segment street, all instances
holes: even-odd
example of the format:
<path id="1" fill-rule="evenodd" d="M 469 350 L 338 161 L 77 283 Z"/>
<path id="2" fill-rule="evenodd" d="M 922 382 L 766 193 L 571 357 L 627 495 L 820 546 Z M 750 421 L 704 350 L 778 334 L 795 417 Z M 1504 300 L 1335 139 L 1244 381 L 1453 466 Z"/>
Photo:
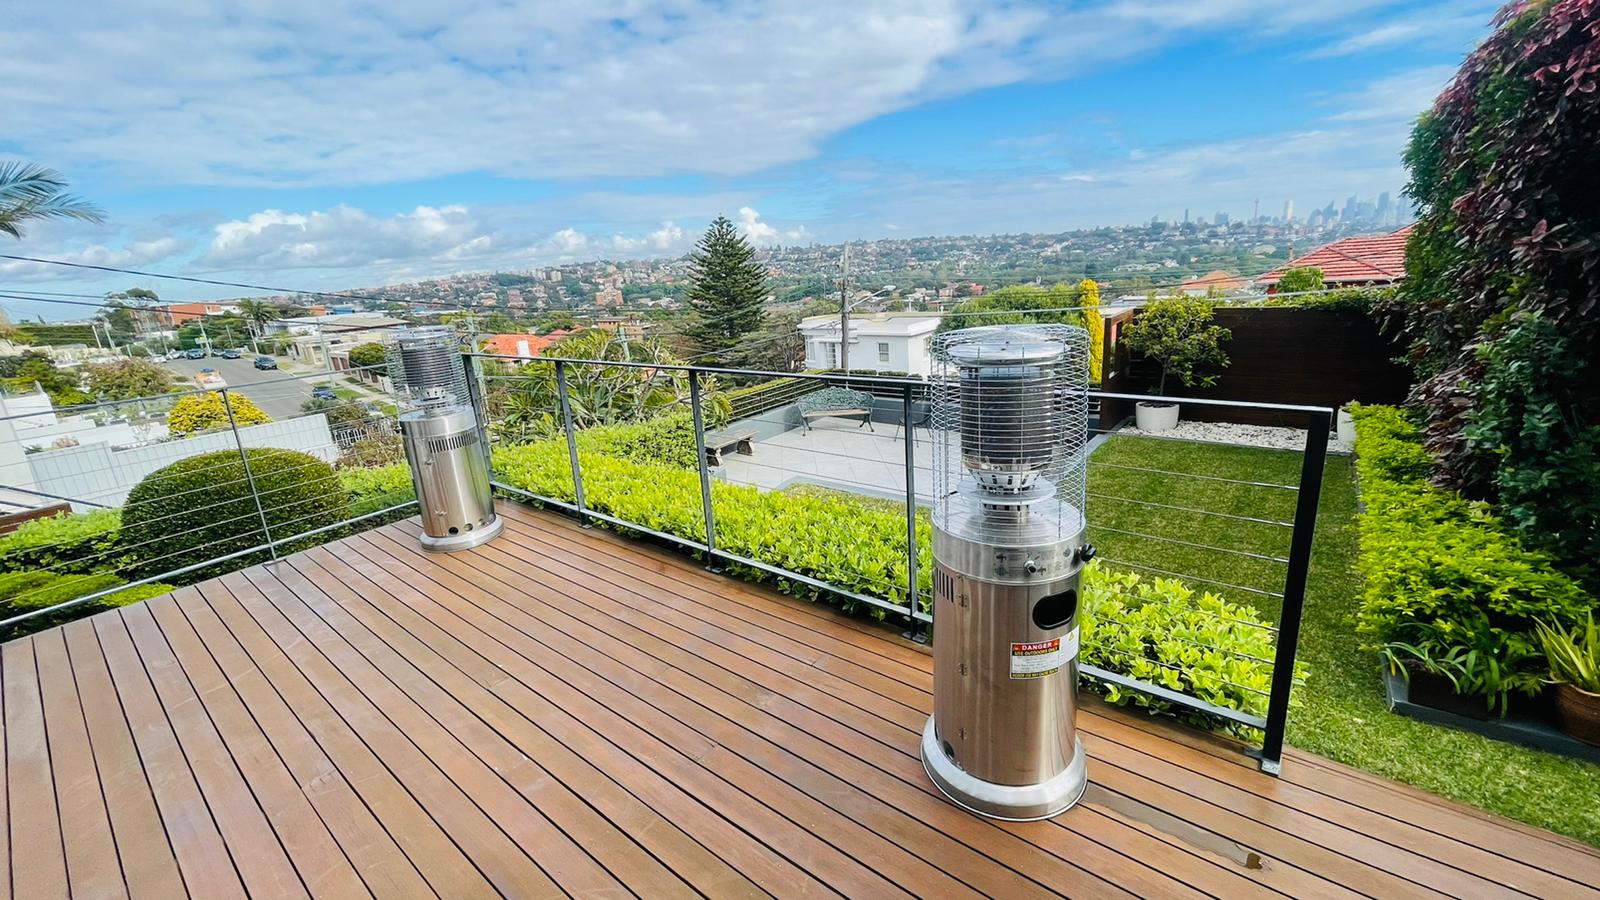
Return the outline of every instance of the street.
<path id="1" fill-rule="evenodd" d="M 257 370 L 253 364 L 254 355 L 248 353 L 236 361 L 214 356 L 198 360 L 183 358 L 164 363 L 168 368 L 194 386 L 193 377 L 203 368 L 212 368 L 221 374 L 231 391 L 247 397 L 276 421 L 301 415 L 301 406 L 308 399 L 313 388 L 328 383 L 326 377 L 309 375 L 294 376 L 283 370 Z M 336 383 L 342 383 L 343 379 L 336 379 Z"/>

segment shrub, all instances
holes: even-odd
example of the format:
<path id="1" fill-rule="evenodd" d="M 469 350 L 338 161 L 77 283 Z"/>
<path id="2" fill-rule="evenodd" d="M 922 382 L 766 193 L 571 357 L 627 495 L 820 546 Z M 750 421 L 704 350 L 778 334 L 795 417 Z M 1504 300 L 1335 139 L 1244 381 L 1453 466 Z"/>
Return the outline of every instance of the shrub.
<path id="1" fill-rule="evenodd" d="M 349 497 L 349 516 L 356 517 L 402 503 L 415 497 L 414 485 L 408 464 L 403 461 L 379 467 L 342 469 L 339 473 L 340 480 Z M 396 516 L 400 518 L 411 514 L 408 510 Z"/>
<path id="2" fill-rule="evenodd" d="M 1265 698 L 1249 689 L 1267 690 L 1272 665 L 1247 658 L 1272 659 L 1270 635 L 1249 611 L 1208 594 L 1199 595 L 1175 581 L 1149 580 L 1097 568 L 1085 577 L 1083 619 L 1086 659 L 1107 669 L 1186 691 L 1219 705 L 1258 713 L 1264 710 Z M 718 547 L 729 552 L 803 574 L 853 592 L 904 604 L 906 596 L 905 508 L 891 501 L 813 489 L 765 493 L 752 486 L 716 482 L 711 486 Z M 698 474 L 691 468 L 617 458 L 580 450 L 588 507 L 651 529 L 696 540 L 705 539 Z M 572 502 L 573 487 L 564 441 L 545 441 L 495 450 L 495 470 L 504 482 L 539 495 Z M 925 604 L 931 593 L 933 567 L 930 523 L 925 513 L 918 516 L 918 595 Z M 778 589 L 810 600 L 833 596 L 808 585 L 771 577 L 762 571 L 732 564 L 730 571 L 753 580 L 775 581 Z M 1113 703 L 1138 703 L 1158 711 L 1168 708 L 1161 700 L 1109 689 Z M 885 611 L 874 607 L 870 613 L 882 619 Z"/>
<path id="3" fill-rule="evenodd" d="M 576 440 L 580 453 L 589 453 L 646 463 L 656 463 L 686 469 L 697 469 L 695 432 L 692 412 L 686 409 L 673 411 L 642 422 L 593 427 L 579 431 Z M 703 412 L 703 425 L 708 430 L 720 427 L 727 422 L 726 405 L 707 405 Z"/>
<path id="4" fill-rule="evenodd" d="M 0 576 L 0 619 L 47 608 L 126 583 L 123 579 L 109 573 L 79 575 L 34 570 L 8 573 Z M 0 627 L 0 640 L 9 640 L 91 614 L 168 593 L 173 587 L 162 584 L 148 584 L 122 590 L 76 606 Z"/>
<path id="5" fill-rule="evenodd" d="M 1419 429 L 1393 408 L 1355 406 L 1357 465 L 1365 507 L 1360 517 L 1360 570 L 1366 582 L 1357 618 L 1358 632 L 1424 669 L 1436 669 L 1454 652 L 1473 666 L 1464 693 L 1483 693 L 1491 706 L 1501 706 L 1508 691 L 1534 692 L 1546 668 L 1535 632 L 1537 621 L 1575 622 L 1595 604 L 1575 581 L 1555 570 L 1549 555 L 1529 548 L 1507 531 L 1486 505 L 1424 481 L 1433 460 L 1422 446 Z"/>
<path id="6" fill-rule="evenodd" d="M 178 569 L 265 543 L 267 539 L 241 456 L 237 451 L 219 451 L 190 457 L 150 473 L 130 492 L 123 514 L 123 546 L 136 557 L 136 570 L 148 576 Z M 273 448 L 246 449 L 245 453 L 272 539 L 281 539 L 335 523 L 349 516 L 349 498 L 340 478 L 328 464 L 302 452 Z M 185 576 L 186 580 L 199 580 L 218 571 L 243 567 L 268 557 L 265 552 Z M 323 534 L 279 545 L 279 553 L 288 553 L 329 540 L 338 534 Z"/>
<path id="7" fill-rule="evenodd" d="M 88 392 L 103 401 L 128 400 L 165 394 L 175 389 L 173 372 L 162 365 L 143 359 L 124 359 L 109 363 L 84 365 L 83 370 L 87 382 Z"/>
<path id="8" fill-rule="evenodd" d="M 25 523 L 9 534 L 0 537 L 0 573 L 30 569 L 46 569 L 54 572 L 80 574 L 118 569 L 124 560 L 118 552 L 122 514 L 120 509 L 103 509 L 80 514 L 64 514 Z"/>
<path id="9" fill-rule="evenodd" d="M 1278 292 L 1289 294 L 1303 293 L 1322 290 L 1324 283 L 1324 273 L 1319 267 L 1296 267 L 1284 271 L 1277 285 Z"/>
<path id="10" fill-rule="evenodd" d="M 228 404 L 224 403 L 221 392 L 208 391 L 189 395 L 178 400 L 168 414 L 168 429 L 173 436 L 179 437 L 229 426 L 228 405 L 231 405 L 234 419 L 237 425 L 244 426 L 269 423 L 272 419 L 244 395 L 229 393 Z"/>
<path id="11" fill-rule="evenodd" d="M 1084 569 L 1079 620 L 1082 662 L 1162 686 L 1220 706 L 1262 716 L 1266 714 L 1272 671 L 1275 644 L 1270 626 L 1247 607 L 1231 603 L 1210 592 L 1198 592 L 1173 578 L 1146 579 L 1135 573 L 1110 570 L 1096 560 Z M 1191 712 L 1152 695 L 1091 682 L 1113 703 L 1131 704 L 1158 712 L 1172 712 L 1201 724 L 1210 724 L 1204 715 Z M 1297 664 L 1297 680 L 1304 680 L 1306 667 Z"/>

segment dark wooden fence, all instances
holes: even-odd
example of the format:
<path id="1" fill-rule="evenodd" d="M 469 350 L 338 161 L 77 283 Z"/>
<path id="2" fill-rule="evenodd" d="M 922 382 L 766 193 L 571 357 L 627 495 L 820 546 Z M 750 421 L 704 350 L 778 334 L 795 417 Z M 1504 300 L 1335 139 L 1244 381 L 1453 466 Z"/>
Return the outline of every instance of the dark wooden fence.
<path id="1" fill-rule="evenodd" d="M 1215 322 L 1232 330 L 1232 338 L 1223 345 L 1231 360 L 1212 389 L 1191 389 L 1169 379 L 1167 394 L 1206 398 L 1337 407 L 1352 400 L 1368 403 L 1398 403 L 1404 399 L 1411 382 L 1411 370 L 1393 361 L 1403 352 L 1397 341 L 1381 333 L 1373 319 L 1357 311 L 1304 309 L 1283 307 L 1218 308 Z M 1112 363 L 1103 383 L 1106 392 L 1148 394 L 1159 379 L 1159 368 L 1149 360 L 1131 358 L 1119 337 L 1135 313 L 1106 316 L 1107 357 Z M 1181 410 L 1186 419 L 1303 427 L 1304 423 L 1262 411 L 1196 407 Z M 1132 402 L 1107 400 L 1100 420 L 1109 426 L 1134 413 Z"/>

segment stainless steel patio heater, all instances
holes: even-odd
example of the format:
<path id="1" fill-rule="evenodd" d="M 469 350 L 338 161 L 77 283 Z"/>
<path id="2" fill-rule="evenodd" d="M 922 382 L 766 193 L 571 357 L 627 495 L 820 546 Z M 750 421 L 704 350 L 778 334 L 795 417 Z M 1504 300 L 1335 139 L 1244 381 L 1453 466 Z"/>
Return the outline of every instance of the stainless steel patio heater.
<path id="1" fill-rule="evenodd" d="M 400 412 L 399 424 L 418 499 L 424 533 L 420 541 L 424 550 L 444 552 L 466 549 L 488 542 L 504 527 L 494 511 L 487 461 L 480 440 L 476 411 L 470 395 L 458 336 L 448 326 L 424 326 L 398 330 L 388 349 L 387 367 Z"/>
<path id="2" fill-rule="evenodd" d="M 1080 568 L 1094 553 L 1084 541 L 1089 337 L 1084 329 L 1066 325 L 980 326 L 948 333 L 935 340 L 933 395 L 934 473 L 934 713 L 924 729 L 920 754 L 931 780 L 955 803 L 983 815 L 1012 820 L 1051 818 L 1078 802 L 1086 786 L 1085 760 L 1075 730 Z"/>

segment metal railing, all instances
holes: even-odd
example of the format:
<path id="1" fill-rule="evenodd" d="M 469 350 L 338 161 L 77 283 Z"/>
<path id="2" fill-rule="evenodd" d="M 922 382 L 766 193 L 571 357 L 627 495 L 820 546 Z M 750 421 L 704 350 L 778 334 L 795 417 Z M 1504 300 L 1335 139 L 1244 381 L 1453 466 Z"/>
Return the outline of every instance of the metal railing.
<path id="1" fill-rule="evenodd" d="M 919 461 L 918 452 L 931 444 L 927 383 L 919 379 L 835 373 L 783 373 L 651 362 L 471 354 L 485 395 L 486 437 L 503 445 L 547 441 L 563 446 L 570 487 L 563 497 L 510 482 L 495 470 L 493 485 L 503 492 L 701 553 L 709 564 L 736 566 L 901 617 L 914 634 L 932 625 L 931 571 L 924 571 L 918 510 L 931 504 L 931 458 Z M 1266 698 L 1262 714 L 1229 707 L 1100 665 L 1080 665 L 1082 675 L 1262 734 L 1261 768 L 1278 773 L 1292 692 L 1318 502 L 1333 411 L 1322 407 L 1165 397 L 1188 408 L 1244 408 L 1302 419 L 1306 426 L 1295 471 L 1276 480 L 1090 457 L 1089 533 L 1098 544 L 1147 553 L 1143 559 L 1101 553 L 1105 565 L 1158 578 L 1173 578 L 1247 608 L 1271 610 L 1276 626 L 1240 616 L 1230 617 L 1231 627 L 1258 629 L 1270 639 L 1270 655 L 1236 654 L 1271 668 L 1270 687 L 1233 686 Z M 904 550 L 903 571 L 893 580 L 858 572 L 849 586 L 762 557 L 765 545 L 744 553 L 719 538 L 719 522 L 717 484 L 747 485 L 764 492 L 807 490 L 855 495 L 858 501 L 904 511 L 903 533 L 882 532 L 882 542 Z M 699 513 L 670 527 L 630 519 L 596 496 L 608 474 L 584 469 L 586 431 L 612 423 L 593 407 L 616 397 L 588 391 L 616 380 L 660 402 L 628 406 L 616 421 L 634 422 L 687 409 L 696 479 L 692 489 Z M 849 386 L 874 396 L 865 421 L 813 432 L 796 409 L 795 400 L 829 386 Z M 1182 571 L 1150 544 L 1237 562 L 1236 569 Z M 1153 441 L 1150 447 L 1182 448 L 1181 438 L 1127 435 L 1101 422 L 1089 452 L 1108 441 Z M 1139 525 L 1141 509 L 1199 524 L 1181 533 L 1153 533 Z M 1205 538 L 1207 521 L 1227 524 L 1260 541 L 1259 546 Z M 1116 494 L 1119 475 L 1124 482 L 1160 485 L 1160 498 Z M 506 409 L 543 424 L 530 431 L 495 419 Z M 1274 497 L 1264 514 L 1240 500 L 1245 494 Z M 1146 400 L 1120 394 L 1091 392 L 1091 400 Z M 726 408 L 742 413 L 740 418 L 712 423 Z M 575 397 L 574 375 L 587 387 Z"/>
<path id="2" fill-rule="evenodd" d="M 317 371 L 213 388 L 184 388 L 167 394 L 0 415 L 0 451 L 6 461 L 0 494 L 71 504 L 79 523 L 63 530 L 47 519 L 23 524 L 40 539 L 0 536 L 0 576 L 8 587 L 0 602 L 0 636 L 14 636 L 95 608 L 121 592 L 149 585 L 178 585 L 258 561 L 276 560 L 281 553 L 341 534 L 352 525 L 396 517 L 415 505 L 408 489 L 355 498 L 343 507 L 336 500 L 351 469 L 384 467 L 404 459 L 387 404 L 354 397 L 312 400 L 312 385 L 328 381 L 329 373 Z M 168 418 L 177 402 L 210 394 L 218 398 L 207 419 L 175 422 Z M 277 413 L 264 422 L 256 411 L 264 406 Z"/>

